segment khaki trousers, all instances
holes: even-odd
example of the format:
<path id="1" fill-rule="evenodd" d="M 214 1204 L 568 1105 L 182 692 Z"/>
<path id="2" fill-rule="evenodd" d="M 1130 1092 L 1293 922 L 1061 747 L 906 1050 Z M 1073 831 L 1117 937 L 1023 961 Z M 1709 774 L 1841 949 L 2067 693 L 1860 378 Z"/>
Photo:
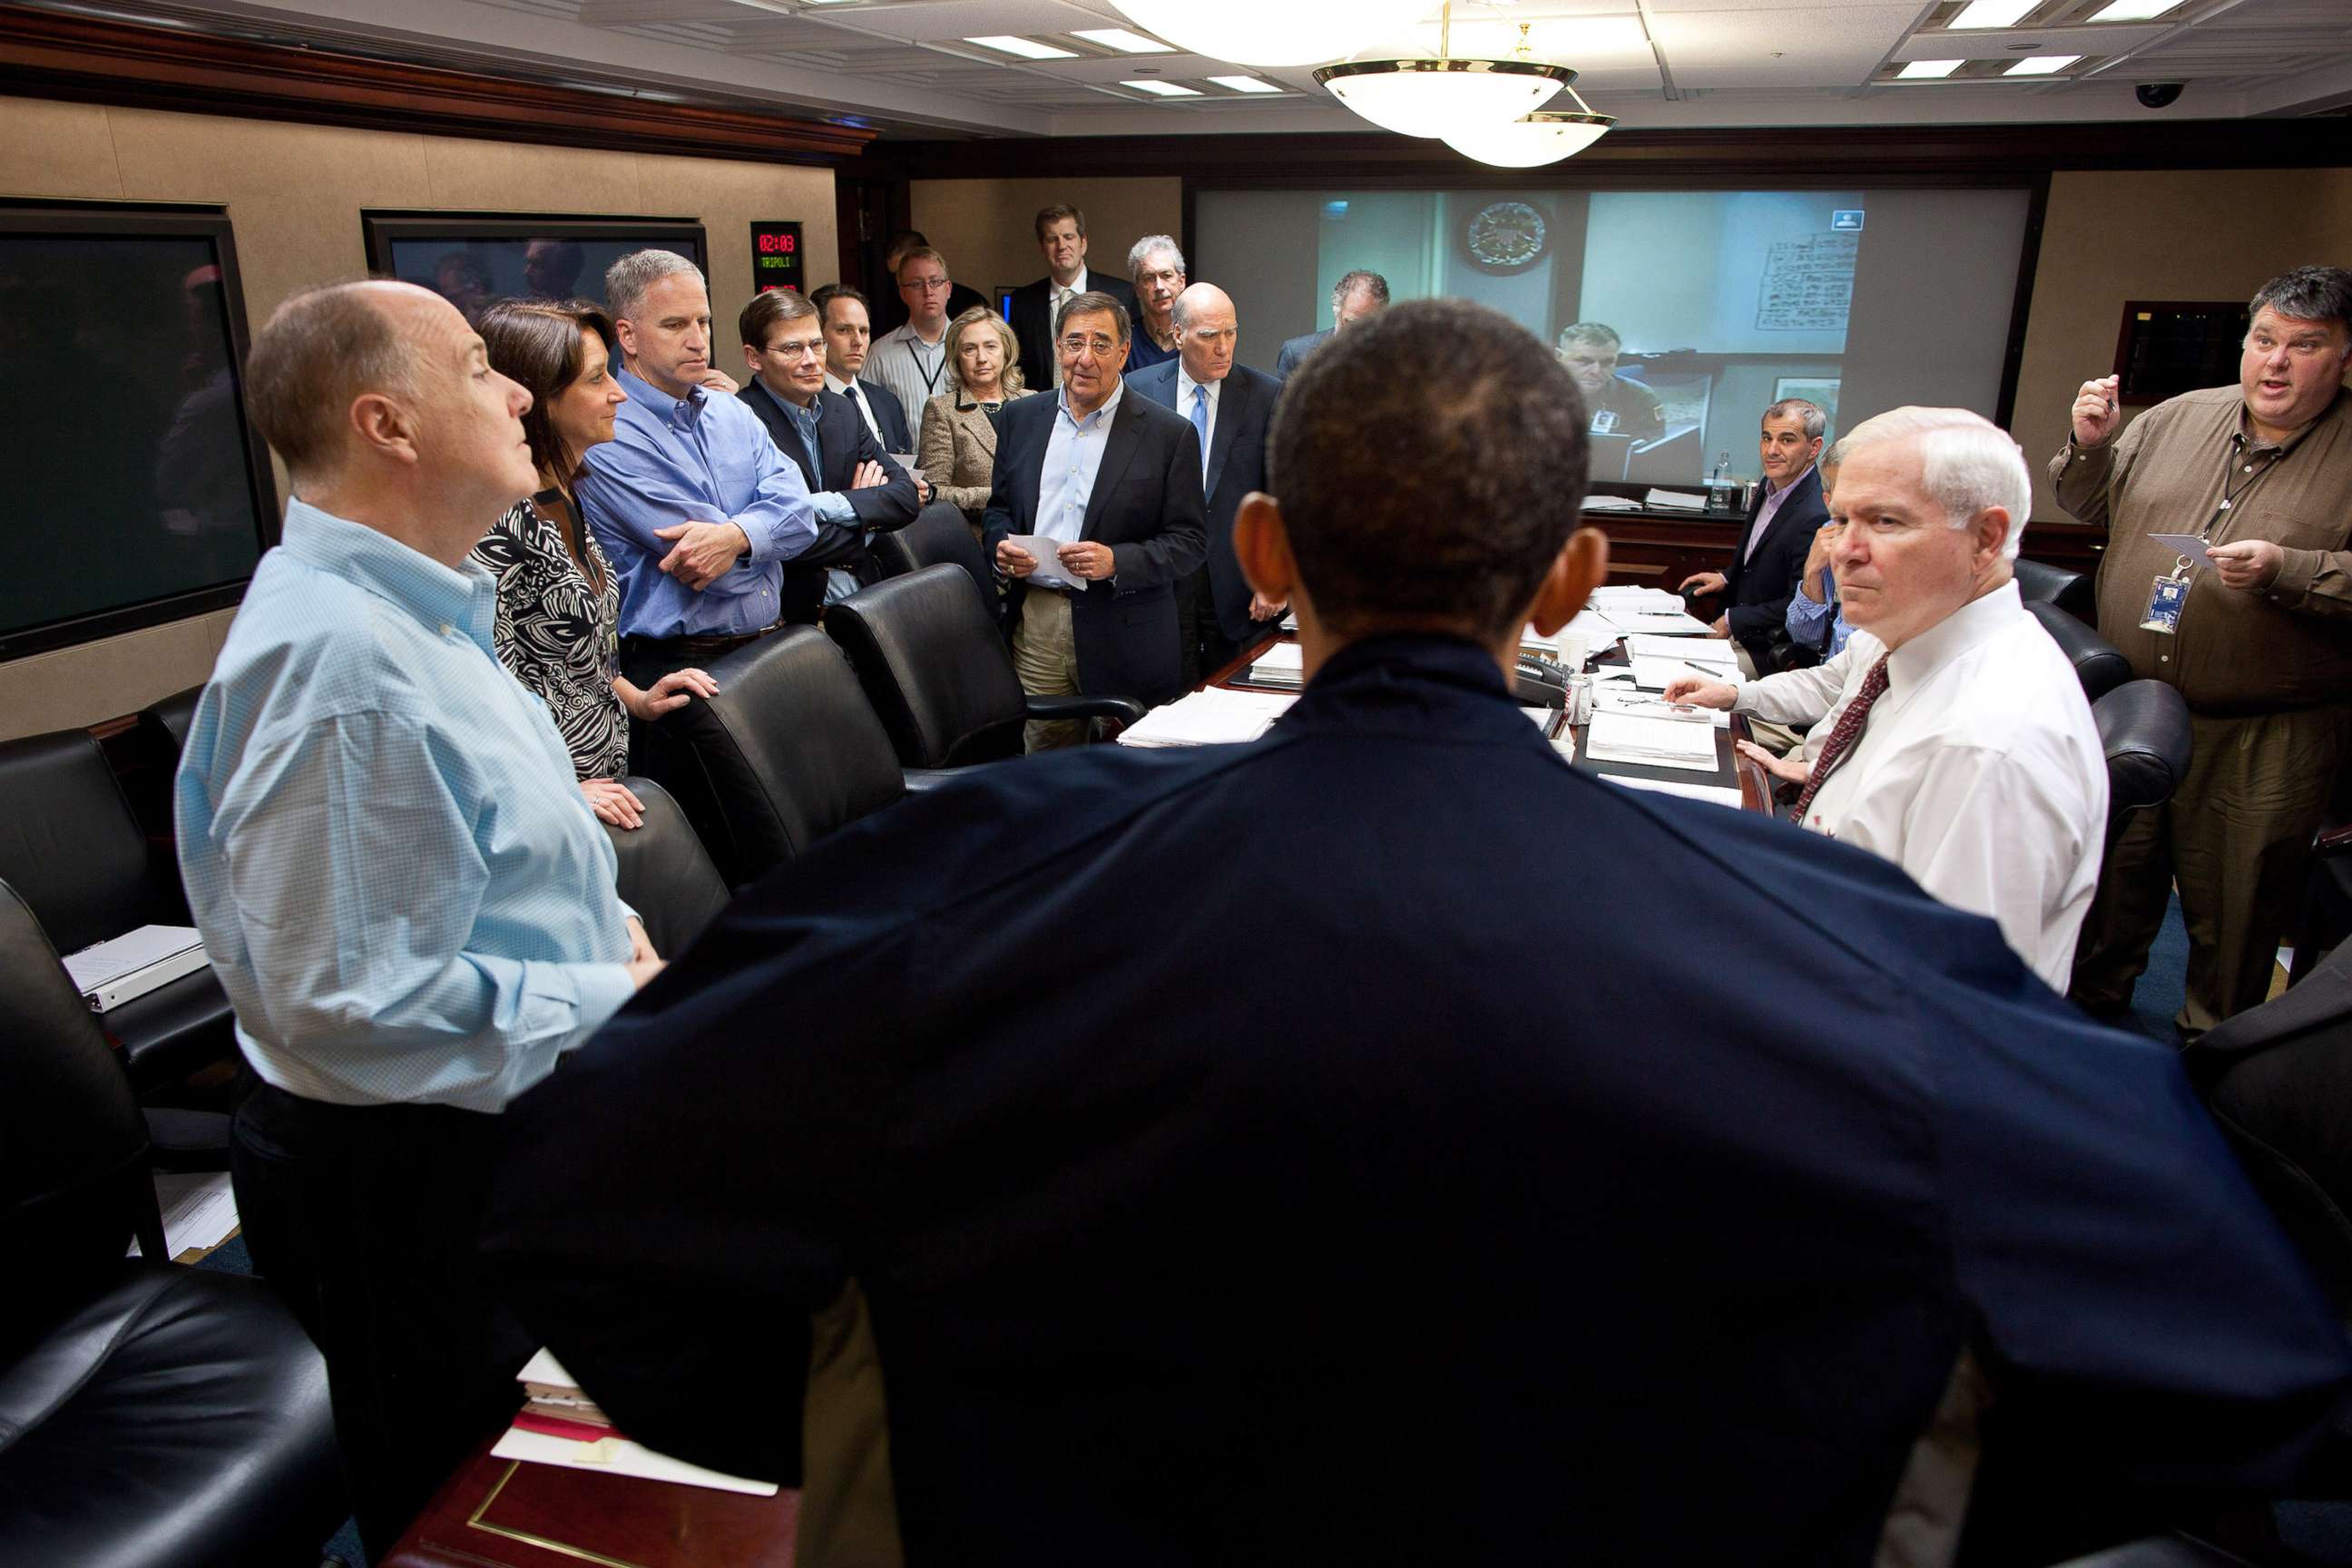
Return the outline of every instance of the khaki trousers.
<path id="1" fill-rule="evenodd" d="M 1776 754 L 1784 756 L 1801 746 L 1804 737 L 1802 732 L 1773 721 L 1766 721 L 1750 714 L 1747 717 L 1750 734 L 1755 742 Z M 1738 669 L 1747 680 L 1752 681 L 1760 678 L 1759 668 L 1745 646 L 1735 641 L 1733 645 Z"/>
<path id="2" fill-rule="evenodd" d="M 1017 679 L 1025 693 L 1037 696 L 1076 695 L 1079 690 L 1069 595 L 1065 592 L 1032 587 L 1026 591 L 1011 642 Z M 1089 724 L 1082 720 L 1032 721 L 1024 725 L 1024 751 L 1030 753 L 1086 743 Z"/>
<path id="3" fill-rule="evenodd" d="M 2190 948 L 2184 1007 L 2175 1021 L 2189 1038 L 2264 999 L 2271 983 L 2278 943 L 2303 899 L 2311 842 L 2327 804 L 2352 726 L 2352 708 L 2337 706 L 2243 717 L 2192 717 L 2194 752 L 2185 778 L 2166 807 L 2139 814 L 2107 854 L 2076 957 L 2069 994 L 2095 1014 L 2126 1007 L 2165 912 L 2169 888 L 2177 880 Z"/>

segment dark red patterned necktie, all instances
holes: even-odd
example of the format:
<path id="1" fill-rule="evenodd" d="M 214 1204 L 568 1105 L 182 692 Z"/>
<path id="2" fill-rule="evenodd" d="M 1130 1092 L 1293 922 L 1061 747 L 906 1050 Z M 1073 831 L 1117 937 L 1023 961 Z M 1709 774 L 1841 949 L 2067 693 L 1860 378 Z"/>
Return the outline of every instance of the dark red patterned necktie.
<path id="1" fill-rule="evenodd" d="M 1801 824 L 1811 803 L 1834 769 L 1847 758 L 1865 725 L 1870 709 L 1888 687 L 1887 655 L 1883 655 L 1866 675 L 1854 698 L 1841 715 L 1822 751 L 1794 809 L 1794 819 Z"/>

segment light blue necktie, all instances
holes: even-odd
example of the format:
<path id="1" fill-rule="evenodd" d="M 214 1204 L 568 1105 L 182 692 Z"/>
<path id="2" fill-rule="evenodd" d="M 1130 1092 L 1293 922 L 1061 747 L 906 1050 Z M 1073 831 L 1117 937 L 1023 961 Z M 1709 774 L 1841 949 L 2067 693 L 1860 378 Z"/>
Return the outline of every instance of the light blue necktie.
<path id="1" fill-rule="evenodd" d="M 1203 482 L 1205 487 L 1209 468 L 1210 430 L 1207 387 L 1195 384 L 1191 422 L 1198 434 L 1200 442 Z"/>

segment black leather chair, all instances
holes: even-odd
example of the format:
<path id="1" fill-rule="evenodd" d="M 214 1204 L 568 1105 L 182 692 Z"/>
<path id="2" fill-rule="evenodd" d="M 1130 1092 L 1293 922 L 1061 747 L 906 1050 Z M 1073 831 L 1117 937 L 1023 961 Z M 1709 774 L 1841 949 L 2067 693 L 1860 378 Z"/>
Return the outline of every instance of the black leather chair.
<path id="1" fill-rule="evenodd" d="M 989 562 L 963 511 L 950 503 L 938 500 L 926 507 L 907 527 L 874 537 L 868 551 L 883 579 L 908 574 L 936 564 L 962 566 L 974 584 L 992 621 L 1002 619 L 1001 600 Z"/>
<path id="2" fill-rule="evenodd" d="M 2058 1568 L 2254 1568 L 2248 1560 L 2185 1535 L 2175 1534 L 2139 1541 L 2071 1560 Z"/>
<path id="3" fill-rule="evenodd" d="M 2132 814 L 2159 806 L 2168 801 L 2184 776 L 2192 754 L 2192 731 L 2187 704 L 2176 689 L 2155 679 L 2128 680 L 2093 700 L 2092 709 L 2105 755 L 2110 789 L 2106 844 L 2111 847 Z"/>
<path id="4" fill-rule="evenodd" d="M 2074 667 L 2087 699 L 2095 703 L 2103 696 L 2133 678 L 2127 658 L 2090 627 L 2051 601 L 2029 601 L 2025 605 L 2063 651 Z"/>
<path id="5" fill-rule="evenodd" d="M 2021 557 L 2013 563 L 2014 575 L 2025 602 L 2052 604 L 2087 626 L 2096 626 L 2095 577 Z"/>
<path id="6" fill-rule="evenodd" d="M 1034 697 L 1024 694 L 1004 643 L 955 567 L 941 565 L 877 583 L 827 608 L 824 627 L 845 650 L 901 763 L 909 770 L 941 770 L 1017 756 L 1022 751 L 1022 726 L 1026 720 L 1107 717 L 1139 722 L 1148 709 L 1135 699 L 1108 696 Z"/>
<path id="7" fill-rule="evenodd" d="M 652 779 L 633 776 L 623 781 L 644 804 L 642 825 L 635 830 L 605 826 L 618 858 L 617 887 L 621 899 L 638 913 L 656 951 L 667 960 L 683 953 L 728 902 L 729 890 L 677 800 Z"/>
<path id="8" fill-rule="evenodd" d="M 162 1243 L 140 1112 L 112 1054 L 24 900 L 0 882 L 0 1247 L 15 1265 L 0 1303 L 0 1563 L 142 1568 L 250 1568 L 277 1563 L 311 1568 L 346 1513 L 322 1359 L 262 1280 L 123 1256 L 134 1231 L 150 1258 L 161 1258 Z"/>
<path id="9" fill-rule="evenodd" d="M 814 628 L 797 627 L 733 651 L 706 667 L 720 690 L 707 701 L 711 720 L 695 744 L 668 747 L 661 755 L 659 782 L 676 796 L 728 884 L 738 887 L 805 851 L 818 838 L 901 797 L 906 785 L 889 742 L 842 652 Z"/>
<path id="10" fill-rule="evenodd" d="M 99 745 L 85 731 L 67 731 L 0 743 L 0 878 L 16 888 L 58 952 L 68 953 L 148 924 L 190 924 L 175 876 L 166 882 L 152 862 L 147 837 Z M 120 1043 L 134 1089 L 143 1095 L 176 1083 L 199 1068 L 235 1058 L 234 1020 L 228 999 L 210 970 L 201 970 L 109 1011 L 103 1026 Z"/>

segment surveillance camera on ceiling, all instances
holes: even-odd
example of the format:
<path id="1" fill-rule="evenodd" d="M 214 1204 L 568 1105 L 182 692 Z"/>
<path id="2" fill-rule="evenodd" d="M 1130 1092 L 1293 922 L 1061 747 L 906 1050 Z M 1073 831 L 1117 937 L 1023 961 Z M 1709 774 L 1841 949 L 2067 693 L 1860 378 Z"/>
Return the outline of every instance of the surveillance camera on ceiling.
<path id="1" fill-rule="evenodd" d="M 2170 105 L 2179 98 L 2183 90 L 2183 84 L 2174 83 L 2143 83 L 2136 87 L 2136 96 L 2142 106 L 2153 110 L 2162 109 Z"/>

